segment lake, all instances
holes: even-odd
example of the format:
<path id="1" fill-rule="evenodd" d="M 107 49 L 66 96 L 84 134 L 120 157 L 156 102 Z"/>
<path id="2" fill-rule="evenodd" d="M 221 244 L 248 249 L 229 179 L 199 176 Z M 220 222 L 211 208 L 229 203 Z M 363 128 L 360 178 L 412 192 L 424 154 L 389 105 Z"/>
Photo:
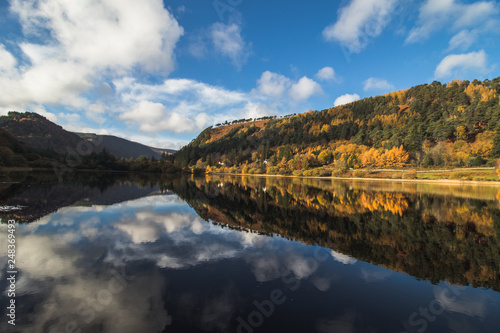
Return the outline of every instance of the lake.
<path id="1" fill-rule="evenodd" d="M 61 182 L 49 173 L 16 173 L 3 176 L 0 187 L 1 212 L 0 239 L 0 278 L 1 332 L 304 332 L 498 332 L 500 319 L 500 188 L 491 186 L 451 185 L 393 182 L 215 176 L 185 177 L 100 173 L 78 173 Z M 7 250 L 9 230 L 8 220 L 19 222 L 15 228 L 16 250 L 15 298 L 8 296 L 10 285 Z M 8 323 L 9 303 L 15 299 L 15 327 Z"/>

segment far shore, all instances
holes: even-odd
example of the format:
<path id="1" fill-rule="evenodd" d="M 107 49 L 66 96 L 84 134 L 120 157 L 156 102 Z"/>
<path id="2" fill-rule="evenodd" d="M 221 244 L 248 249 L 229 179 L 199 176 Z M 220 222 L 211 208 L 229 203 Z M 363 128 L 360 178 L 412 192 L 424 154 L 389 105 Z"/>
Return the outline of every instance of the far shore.
<path id="1" fill-rule="evenodd" d="M 209 175 L 243 176 L 250 177 L 258 177 L 281 178 L 297 178 L 310 179 L 333 180 L 342 180 L 365 181 L 380 182 L 378 181 L 391 182 L 422 183 L 436 184 L 447 185 L 454 185 L 456 186 L 463 185 L 496 186 L 500 186 L 500 181 L 484 181 L 462 180 L 438 179 L 434 180 L 422 179 L 403 179 L 381 178 L 370 178 L 348 177 L 334 177 L 306 176 L 284 175 L 255 174 L 229 173 L 216 173 L 215 172 L 207 174 Z"/>

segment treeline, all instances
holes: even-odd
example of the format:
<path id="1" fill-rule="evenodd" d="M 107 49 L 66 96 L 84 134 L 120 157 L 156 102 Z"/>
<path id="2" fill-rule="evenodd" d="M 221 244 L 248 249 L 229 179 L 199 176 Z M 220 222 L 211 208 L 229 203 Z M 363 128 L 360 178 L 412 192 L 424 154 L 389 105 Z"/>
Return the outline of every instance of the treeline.
<path id="1" fill-rule="evenodd" d="M 122 158 L 118 158 L 104 149 L 100 152 L 93 152 L 90 154 L 60 154 L 48 149 L 42 150 L 30 148 L 25 145 L 5 130 L 0 129 L 0 167 L 29 167 L 33 168 L 67 170 L 69 169 L 80 170 L 105 170 L 162 173 L 174 173 L 184 171 L 179 163 L 173 161 L 171 156 L 163 153 L 160 159 L 152 158 L 145 156 L 141 156 L 136 159 L 130 158 L 126 159 Z"/>
<path id="2" fill-rule="evenodd" d="M 224 123 L 217 123 L 215 126 L 215 127 L 232 125 L 237 124 L 252 122 L 264 120 L 276 119 L 276 116 L 263 116 L 265 117 L 255 118 L 250 118 L 246 119 L 242 118 L 243 119 L 234 120 L 230 122 L 226 120 Z"/>
<path id="3" fill-rule="evenodd" d="M 226 168 L 230 171 L 242 172 L 245 168 L 263 173 L 284 173 L 303 172 L 323 166 L 341 169 L 371 167 L 387 168 L 394 167 L 457 167 L 493 165 L 495 160 L 500 157 L 500 77 L 493 80 L 456 81 L 445 84 L 435 82 L 380 96 L 368 98 L 345 105 L 320 111 L 312 111 L 279 119 L 272 117 L 265 127 L 260 128 L 252 124 L 237 126 L 217 140 L 211 140 L 211 128 L 206 129 L 194 140 L 175 154 L 175 160 L 183 166 L 194 166 L 211 170 Z"/>

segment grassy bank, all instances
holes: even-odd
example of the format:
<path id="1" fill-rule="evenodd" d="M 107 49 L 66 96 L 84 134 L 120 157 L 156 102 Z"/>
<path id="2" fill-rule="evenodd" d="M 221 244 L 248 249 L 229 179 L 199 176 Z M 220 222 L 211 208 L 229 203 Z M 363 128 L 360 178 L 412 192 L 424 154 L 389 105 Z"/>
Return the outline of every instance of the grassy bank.
<path id="1" fill-rule="evenodd" d="M 494 169 L 490 168 L 478 169 L 480 168 L 474 168 L 470 169 L 432 170 L 421 170 L 414 172 L 407 170 L 359 170 L 349 171 L 331 176 L 319 175 L 319 171 L 315 176 L 314 172 L 310 175 L 281 175 L 259 174 L 225 173 L 214 172 L 214 174 L 228 174 L 250 176 L 279 177 L 301 178 L 344 179 L 388 180 L 394 181 L 427 182 L 446 182 L 450 184 L 460 184 L 464 182 L 475 183 L 485 182 L 492 185 L 496 183 L 500 184 L 500 179 Z"/>

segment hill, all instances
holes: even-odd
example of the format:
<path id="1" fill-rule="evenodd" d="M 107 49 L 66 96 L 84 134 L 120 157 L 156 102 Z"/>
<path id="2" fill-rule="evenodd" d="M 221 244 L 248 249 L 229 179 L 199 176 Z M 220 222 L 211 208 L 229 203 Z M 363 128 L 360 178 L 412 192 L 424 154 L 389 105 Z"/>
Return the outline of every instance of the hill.
<path id="1" fill-rule="evenodd" d="M 93 143 L 97 151 L 101 151 L 105 149 L 116 157 L 131 158 L 137 159 L 141 156 L 146 156 L 149 158 L 155 157 L 153 158 L 159 159 L 163 153 L 169 155 L 173 154 L 176 150 L 168 149 L 154 148 L 148 146 L 111 135 L 98 135 L 91 133 L 74 133 L 81 137 Z"/>
<path id="2" fill-rule="evenodd" d="M 0 128 L 4 129 L 31 148 L 43 150 L 52 150 L 59 154 L 63 154 L 67 153 L 67 147 L 76 148 L 81 139 L 78 135 L 65 130 L 60 126 L 53 123 L 44 117 L 35 113 L 25 112 L 27 113 L 13 112 L 9 112 L 7 116 L 0 116 Z"/>
<path id="3" fill-rule="evenodd" d="M 312 168 L 332 166 L 339 169 L 368 167 L 441 166 L 473 166 L 491 163 L 500 156 L 500 77 L 493 80 L 456 81 L 444 84 L 437 82 L 416 86 L 406 90 L 368 98 L 345 105 L 267 121 L 263 127 L 253 122 L 228 126 L 209 127 L 188 145 L 175 154 L 175 159 L 183 165 L 215 168 L 222 166 L 225 172 L 274 173 L 284 174 L 304 172 Z"/>
<path id="4" fill-rule="evenodd" d="M 84 146 L 93 150 L 88 153 L 97 153 L 101 152 L 105 149 L 118 158 L 132 158 L 136 159 L 142 156 L 160 158 L 163 152 L 167 154 L 173 154 L 174 150 L 149 147 L 145 145 L 124 139 L 115 136 L 90 134 L 75 133 L 64 130 L 62 127 L 35 113 L 26 112 L 26 113 L 15 112 L 11 111 L 7 116 L 0 116 L 0 128 L 11 134 L 17 140 L 25 143 L 28 148 L 49 151 L 53 151 L 58 154 L 64 155 L 72 152 L 81 150 L 78 145 L 81 145 L 82 139 L 87 140 L 94 144 Z"/>

